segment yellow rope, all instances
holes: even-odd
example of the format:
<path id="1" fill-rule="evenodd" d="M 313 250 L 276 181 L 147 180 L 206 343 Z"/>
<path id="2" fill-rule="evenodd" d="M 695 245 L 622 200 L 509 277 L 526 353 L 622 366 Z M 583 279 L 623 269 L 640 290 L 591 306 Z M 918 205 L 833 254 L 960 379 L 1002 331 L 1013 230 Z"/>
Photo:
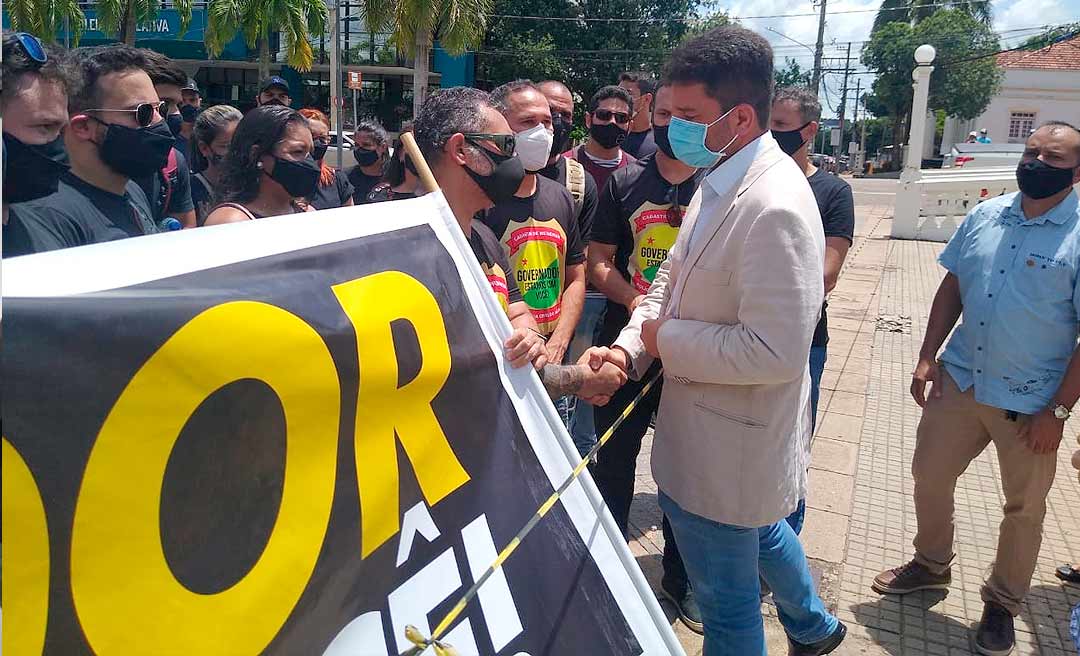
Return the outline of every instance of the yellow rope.
<path id="1" fill-rule="evenodd" d="M 411 625 L 406 627 L 405 635 L 415 646 L 407 652 L 404 656 L 417 656 L 430 646 L 434 647 L 436 656 L 458 656 L 453 647 L 439 640 L 464 610 L 466 606 L 490 576 L 496 572 L 517 548 L 525 537 L 539 522 L 555 504 L 561 496 L 586 469 L 589 463 L 595 455 L 611 438 L 616 430 L 629 416 L 662 375 L 662 368 L 645 385 L 575 467 L 568 478 L 540 506 L 526 524 L 498 555 L 496 559 L 463 595 L 436 627 L 430 638 L 425 638 L 417 628 Z"/>

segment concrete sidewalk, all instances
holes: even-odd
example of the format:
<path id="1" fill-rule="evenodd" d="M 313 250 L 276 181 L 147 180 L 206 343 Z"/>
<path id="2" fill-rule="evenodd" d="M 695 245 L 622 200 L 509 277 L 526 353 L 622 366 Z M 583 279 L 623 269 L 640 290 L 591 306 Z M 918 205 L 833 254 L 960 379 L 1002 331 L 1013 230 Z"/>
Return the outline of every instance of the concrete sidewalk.
<path id="1" fill-rule="evenodd" d="M 983 608 L 978 589 L 994 557 L 1003 499 L 995 454 L 991 448 L 974 461 L 956 490 L 957 558 L 949 594 L 913 594 L 902 599 L 881 597 L 869 588 L 874 575 L 910 559 L 915 526 L 910 466 L 920 408 L 909 397 L 910 372 L 916 360 L 932 298 L 943 273 L 935 261 L 944 244 L 889 240 L 891 206 L 859 206 L 856 239 L 829 303 L 830 342 L 821 395 L 803 542 L 823 598 L 849 627 L 849 638 L 836 653 L 903 656 L 971 654 L 974 629 Z M 1075 656 L 1068 646 L 1068 612 L 1080 599 L 1080 588 L 1064 586 L 1052 575 L 1055 566 L 1080 559 L 1080 486 L 1069 461 L 1080 418 L 1070 420 L 1059 456 L 1058 476 L 1050 497 L 1039 564 L 1024 611 L 1017 621 L 1017 655 Z M 659 590 L 663 541 L 655 486 L 648 467 L 652 433 L 646 436 L 638 466 L 635 502 L 631 512 L 631 548 L 655 590 Z M 772 606 L 763 605 L 770 655 L 787 654 L 787 643 Z M 665 605 L 688 654 L 701 654 L 701 638 L 676 621 L 672 608 Z"/>

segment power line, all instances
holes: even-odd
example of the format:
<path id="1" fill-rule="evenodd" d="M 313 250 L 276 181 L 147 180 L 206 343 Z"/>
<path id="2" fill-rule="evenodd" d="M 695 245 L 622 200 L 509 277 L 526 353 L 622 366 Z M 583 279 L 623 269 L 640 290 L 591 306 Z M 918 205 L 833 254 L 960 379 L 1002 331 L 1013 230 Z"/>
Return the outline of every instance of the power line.
<path id="1" fill-rule="evenodd" d="M 571 22 L 652 23 L 689 23 L 702 22 L 708 18 L 694 17 L 650 18 L 581 17 L 565 16 L 553 17 L 524 15 L 492 14 L 490 18 L 548 21 Z M 818 12 L 811 13 L 798 13 L 763 15 L 740 16 L 726 15 L 732 21 L 804 17 L 820 17 Z M 910 7 L 906 7 L 844 10 L 828 12 L 832 16 L 845 14 L 872 13 L 895 11 L 909 11 Z M 919 5 L 920 8 L 955 7 L 957 3 L 953 2 L 938 3 Z M 989 4 L 994 0 L 968 0 L 966 4 Z"/>

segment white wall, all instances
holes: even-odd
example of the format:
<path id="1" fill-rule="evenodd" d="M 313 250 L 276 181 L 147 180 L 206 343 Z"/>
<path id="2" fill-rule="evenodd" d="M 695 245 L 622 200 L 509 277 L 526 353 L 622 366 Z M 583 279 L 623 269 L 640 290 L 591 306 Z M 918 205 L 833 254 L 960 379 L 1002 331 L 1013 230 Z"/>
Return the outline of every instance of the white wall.
<path id="1" fill-rule="evenodd" d="M 953 118 L 947 118 L 941 152 L 946 153 L 954 142 L 963 141 L 971 130 L 988 129 L 989 135 L 994 142 L 1007 143 L 1010 116 L 1012 112 L 1035 112 L 1035 126 L 1049 120 L 1062 120 L 1075 124 L 1080 123 L 1080 70 L 1066 71 L 1034 69 L 1011 69 L 1006 69 L 1000 90 L 982 115 L 970 122 L 963 122 Z"/>

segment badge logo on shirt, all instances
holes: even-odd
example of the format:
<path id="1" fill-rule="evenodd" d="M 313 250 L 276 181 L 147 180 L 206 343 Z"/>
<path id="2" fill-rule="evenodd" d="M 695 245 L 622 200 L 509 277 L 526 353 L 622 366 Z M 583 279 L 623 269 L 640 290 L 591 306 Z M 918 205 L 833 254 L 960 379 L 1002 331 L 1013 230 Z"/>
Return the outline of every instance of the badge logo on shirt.
<path id="1" fill-rule="evenodd" d="M 668 221 L 670 208 L 645 201 L 629 218 L 634 244 L 634 251 L 628 262 L 628 267 L 632 283 L 637 291 L 642 294 L 646 294 L 660 266 L 666 258 L 677 237 L 679 229 L 670 225 Z M 685 213 L 685 207 L 680 207 L 680 212 Z"/>
<path id="2" fill-rule="evenodd" d="M 561 314 L 561 298 L 563 290 L 567 239 L 564 230 L 557 220 L 540 221 L 531 217 L 523 222 L 510 222 L 501 240 L 508 257 L 514 277 L 521 291 L 523 299 L 530 308 L 542 332 L 547 335 L 553 331 Z"/>

